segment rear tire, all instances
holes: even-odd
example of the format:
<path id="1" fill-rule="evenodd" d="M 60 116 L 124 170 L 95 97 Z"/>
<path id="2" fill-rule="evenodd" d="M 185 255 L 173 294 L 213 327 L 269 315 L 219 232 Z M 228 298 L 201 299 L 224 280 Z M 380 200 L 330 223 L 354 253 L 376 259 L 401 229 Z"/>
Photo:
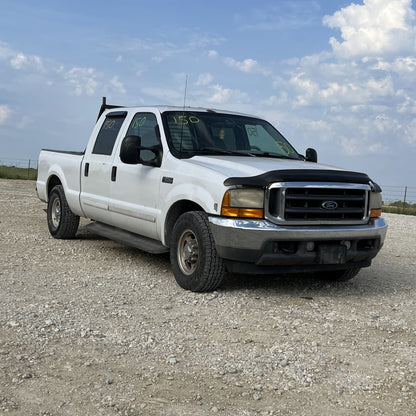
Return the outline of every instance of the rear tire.
<path id="1" fill-rule="evenodd" d="M 174 226 L 171 237 L 170 246 L 170 257 L 174 276 L 178 284 L 184 289 L 196 292 L 206 292 L 215 290 L 221 283 L 225 274 L 225 268 L 222 260 L 217 254 L 213 237 L 210 228 L 208 219 L 205 213 L 197 211 L 191 211 L 181 215 Z"/>
<path id="2" fill-rule="evenodd" d="M 342 270 L 326 271 L 316 273 L 318 277 L 324 280 L 329 281 L 335 281 L 342 282 L 350 280 L 356 276 L 359 272 L 361 268 L 359 267 L 350 267 L 352 268 Z"/>
<path id="3" fill-rule="evenodd" d="M 80 217 L 73 214 L 68 205 L 62 185 L 56 185 L 52 190 L 49 195 L 47 211 L 47 220 L 50 233 L 54 238 L 61 239 L 69 239 L 74 237 L 78 229 Z"/>

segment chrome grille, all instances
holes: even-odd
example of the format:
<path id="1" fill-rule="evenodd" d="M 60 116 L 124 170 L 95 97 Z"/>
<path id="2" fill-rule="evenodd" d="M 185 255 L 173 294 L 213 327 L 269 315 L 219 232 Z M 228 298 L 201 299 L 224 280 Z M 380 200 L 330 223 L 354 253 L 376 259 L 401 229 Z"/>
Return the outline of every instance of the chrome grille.
<path id="1" fill-rule="evenodd" d="M 364 224 L 368 219 L 368 194 L 370 189 L 369 185 L 336 183 L 319 183 L 311 184 L 294 182 L 292 183 L 279 183 L 273 184 L 268 188 L 266 214 L 269 220 L 279 223 L 294 224 L 339 224 L 343 223 L 354 224 Z"/>

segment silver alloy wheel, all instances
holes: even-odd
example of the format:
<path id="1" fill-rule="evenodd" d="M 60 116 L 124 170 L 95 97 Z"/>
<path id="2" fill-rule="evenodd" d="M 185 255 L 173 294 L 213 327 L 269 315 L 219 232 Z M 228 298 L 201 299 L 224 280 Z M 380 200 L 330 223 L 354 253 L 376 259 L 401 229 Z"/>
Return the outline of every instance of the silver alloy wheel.
<path id="1" fill-rule="evenodd" d="M 192 231 L 188 229 L 183 232 L 179 240 L 177 250 L 177 257 L 179 266 L 181 270 L 184 274 L 189 276 L 195 271 L 198 265 L 199 255 L 199 247 L 197 239 L 195 235 Z"/>
<path id="2" fill-rule="evenodd" d="M 52 223 L 55 228 L 58 228 L 60 224 L 61 218 L 61 205 L 60 200 L 57 196 L 53 201 L 52 203 L 51 212 L 51 217 Z"/>

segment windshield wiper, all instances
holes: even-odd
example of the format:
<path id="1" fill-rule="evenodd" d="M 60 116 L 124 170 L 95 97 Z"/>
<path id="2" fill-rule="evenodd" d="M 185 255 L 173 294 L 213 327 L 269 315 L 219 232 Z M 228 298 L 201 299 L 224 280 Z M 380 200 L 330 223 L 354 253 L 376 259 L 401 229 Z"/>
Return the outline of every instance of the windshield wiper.
<path id="1" fill-rule="evenodd" d="M 205 147 L 201 149 L 199 149 L 195 152 L 196 156 L 200 152 L 207 154 L 213 154 L 211 155 L 219 154 L 223 154 L 239 156 L 245 156 L 256 157 L 256 154 L 250 153 L 251 152 L 237 151 L 229 150 L 220 148 L 212 147 Z"/>
<path id="2" fill-rule="evenodd" d="M 291 156 L 274 153 L 266 152 L 257 152 L 253 155 L 260 157 L 265 157 L 278 158 L 294 160 L 300 160 L 297 158 L 291 157 Z"/>

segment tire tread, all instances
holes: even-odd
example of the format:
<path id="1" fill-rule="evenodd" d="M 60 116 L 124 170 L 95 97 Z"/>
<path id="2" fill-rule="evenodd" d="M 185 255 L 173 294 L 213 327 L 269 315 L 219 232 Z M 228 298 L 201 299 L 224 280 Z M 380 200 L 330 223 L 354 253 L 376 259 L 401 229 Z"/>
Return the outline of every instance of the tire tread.
<path id="1" fill-rule="evenodd" d="M 222 260 L 216 252 L 214 239 L 210 230 L 209 222 L 206 213 L 199 211 L 191 211 L 182 215 L 178 220 L 174 227 L 171 243 L 171 262 L 175 278 L 180 286 L 186 289 L 196 292 L 207 292 L 215 290 L 222 282 L 225 272 L 225 268 Z M 199 276 L 198 283 L 190 285 L 184 278 L 184 283 L 180 282 L 182 273 L 179 268 L 176 257 L 177 241 L 175 242 L 176 231 L 182 227 L 189 227 L 189 223 L 193 223 L 197 226 L 202 240 L 199 245 L 205 249 L 204 255 L 205 260 L 202 269 L 198 271 Z"/>
<path id="2" fill-rule="evenodd" d="M 79 226 L 80 217 L 72 213 L 67 202 L 65 195 L 64 190 L 62 185 L 56 185 L 52 190 L 49 196 L 49 202 L 55 192 L 58 196 L 61 203 L 61 217 L 59 226 L 55 229 L 51 226 L 50 221 L 50 202 L 48 205 L 48 222 L 49 230 L 51 234 L 54 238 L 61 239 L 71 239 L 75 236 Z"/>

